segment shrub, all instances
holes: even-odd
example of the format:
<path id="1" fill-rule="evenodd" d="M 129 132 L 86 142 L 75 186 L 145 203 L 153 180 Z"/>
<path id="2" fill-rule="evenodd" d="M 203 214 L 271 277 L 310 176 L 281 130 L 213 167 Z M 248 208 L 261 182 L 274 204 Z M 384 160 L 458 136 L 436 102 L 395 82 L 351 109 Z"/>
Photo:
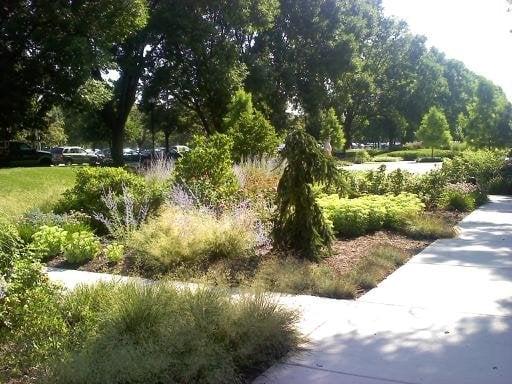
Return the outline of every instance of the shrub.
<path id="1" fill-rule="evenodd" d="M 235 94 L 229 106 L 226 116 L 223 120 L 225 130 L 233 140 L 232 154 L 235 161 L 240 161 L 245 159 L 258 158 L 275 154 L 277 148 L 278 142 L 277 136 L 274 128 L 261 112 L 253 107 L 252 98 L 251 94 L 239 89 Z"/>
<path id="2" fill-rule="evenodd" d="M 431 157 L 431 149 L 425 148 L 424 149 L 408 150 L 402 150 L 394 151 L 386 153 L 386 156 L 393 157 L 398 157 L 402 158 L 407 161 L 413 161 L 419 158 L 426 157 Z M 450 150 L 446 149 L 445 150 L 441 149 L 434 150 L 434 155 L 437 155 L 437 157 L 448 158 L 452 158 L 457 153 Z"/>
<path id="3" fill-rule="evenodd" d="M 488 191 L 490 183 L 493 179 L 498 178 L 503 174 L 502 172 L 506 166 L 505 151 L 482 150 L 467 150 L 462 152 L 451 160 L 444 163 L 442 169 L 449 182 L 453 183 L 464 182 L 468 182 L 475 180 L 479 186 L 481 186 L 484 191 Z"/>
<path id="4" fill-rule="evenodd" d="M 91 229 L 89 224 L 90 220 L 89 216 L 80 212 L 72 212 L 64 214 L 56 214 L 52 212 L 45 213 L 40 210 L 32 210 L 32 211 L 25 213 L 17 223 L 17 227 L 21 238 L 27 243 L 31 242 L 34 234 L 39 231 L 42 226 L 56 226 L 61 228 L 69 234 L 77 232 Z"/>
<path id="5" fill-rule="evenodd" d="M 31 248 L 38 259 L 44 261 L 56 256 L 63 252 L 63 250 L 68 234 L 65 230 L 57 226 L 48 226 L 44 225 L 40 227 L 39 231 L 34 234 L 32 238 Z"/>
<path id="6" fill-rule="evenodd" d="M 258 244 L 260 237 L 258 232 L 260 224 L 249 209 L 239 208 L 226 211 L 218 215 L 214 212 L 203 207 L 191 207 L 181 208 L 177 206 L 166 206 L 159 216 L 151 219 L 132 235 L 128 242 L 129 247 L 133 250 L 136 263 L 145 270 L 152 273 L 165 273 L 182 266 L 202 266 L 206 263 L 222 259 L 242 258 L 250 253 Z"/>
<path id="7" fill-rule="evenodd" d="M 440 198 L 440 205 L 443 209 L 461 211 L 471 211 L 475 209 L 477 205 L 481 204 L 486 201 L 486 196 L 481 192 L 477 186 L 469 183 L 456 183 L 452 184 L 448 184 L 445 188 Z"/>
<path id="8" fill-rule="evenodd" d="M 233 142 L 231 138 L 222 134 L 215 134 L 208 137 L 200 136 L 195 136 L 192 144 L 192 150 L 184 155 L 177 163 L 176 168 L 176 181 L 180 184 L 184 184 L 195 196 L 200 203 L 218 205 L 227 201 L 233 200 L 239 187 L 235 176 L 233 172 L 233 164 L 231 158 L 231 151 L 233 146 Z"/>
<path id="9" fill-rule="evenodd" d="M 423 209 L 423 205 L 417 196 L 409 193 L 403 193 L 396 196 L 390 195 L 369 195 L 354 199 L 339 198 L 338 195 L 321 196 L 318 200 L 319 204 L 322 208 L 323 212 L 332 224 L 334 230 L 338 235 L 349 237 L 358 236 L 368 232 L 385 228 L 394 229 L 399 228 L 410 218 L 420 213 Z"/>
<path id="10" fill-rule="evenodd" d="M 365 150 L 356 150 L 355 152 L 354 150 L 353 162 L 357 164 L 360 164 L 368 162 L 371 160 L 371 155 Z"/>
<path id="11" fill-rule="evenodd" d="M 137 229 L 146 221 L 150 208 L 148 199 L 137 202 L 132 193 L 123 184 L 121 196 L 116 196 L 111 190 L 104 194 L 101 198 L 106 208 L 105 213 L 96 212 L 92 215 L 97 221 L 103 224 L 108 232 L 113 238 L 120 239 L 124 239 Z"/>
<path id="12" fill-rule="evenodd" d="M 47 276 L 42 271 L 42 264 L 33 261 L 28 254 L 22 254 L 11 263 L 8 271 L 0 271 L 5 278 L 5 286 L 4 293 L 0 295 L 0 381 L 15 382 L 19 379 L 24 382 L 23 378 L 32 377 L 42 378 L 45 372 L 45 364 L 57 357 L 59 348 L 66 343 L 67 331 L 66 324 L 58 309 L 59 289 L 55 286 L 49 283 Z"/>
<path id="13" fill-rule="evenodd" d="M 81 319 L 85 313 L 91 322 L 83 330 L 83 339 L 65 355 L 61 362 L 57 363 L 48 380 L 53 383 L 99 383 L 103 384 L 118 383 L 205 383 L 212 384 L 246 382 L 250 375 L 261 371 L 296 347 L 299 339 L 295 329 L 296 315 L 282 308 L 265 298 L 242 296 L 235 301 L 223 293 L 201 289 L 194 292 L 183 290 L 179 291 L 165 283 L 147 285 L 134 283 L 124 284 L 103 283 L 95 286 L 80 287 L 68 296 L 62 308 L 77 308 L 78 313 L 70 312 L 69 317 Z"/>
<path id="14" fill-rule="evenodd" d="M 76 179 L 74 187 L 66 191 L 55 209 L 57 212 L 82 211 L 90 215 L 101 213 L 106 215 L 108 210 L 101 197 L 106 193 L 110 193 L 119 198 L 123 193 L 123 189 L 128 190 L 134 199 L 134 204 L 142 204 L 149 201 L 149 207 L 153 210 L 159 207 L 164 199 L 164 193 L 167 187 L 163 184 L 147 184 L 143 177 L 129 172 L 127 170 L 119 168 L 100 168 L 86 167 L 78 170 L 76 174 Z"/>
<path id="15" fill-rule="evenodd" d="M 258 160 L 254 159 L 242 161 L 234 166 L 234 171 L 241 189 L 243 196 L 247 198 L 254 199 L 260 197 L 269 198 L 274 196 L 280 178 L 282 174 L 283 168 L 277 161 L 269 158 L 264 158 Z"/>
<path id="16" fill-rule="evenodd" d="M 418 163 L 434 163 L 443 162 L 443 158 L 441 157 L 420 157 L 422 158 L 417 158 L 416 161 Z"/>
<path id="17" fill-rule="evenodd" d="M 402 161 L 403 159 L 399 157 L 380 156 L 376 156 L 371 159 L 372 162 L 395 162 Z"/>
<path id="18" fill-rule="evenodd" d="M 107 259 L 111 262 L 117 263 L 118 262 L 122 260 L 124 256 L 124 246 L 121 244 L 114 242 L 109 244 L 105 247 L 105 255 Z"/>
<path id="19" fill-rule="evenodd" d="M 188 382 L 213 384 L 248 382 L 253 375 L 262 371 L 290 351 L 296 349 L 299 339 L 295 326 L 297 319 L 296 313 L 285 310 L 267 298 L 241 295 L 236 300 L 221 292 L 202 289 L 194 291 L 178 290 L 165 283 L 148 285 L 134 282 L 125 284 L 103 283 L 93 286 L 81 286 L 66 294 L 49 283 L 39 264 L 24 260 L 24 265 L 16 264 L 16 271 L 8 282 L 8 295 L 0 300 L 0 377 L 8 382 L 30 381 L 58 383 L 137 383 Z"/>
<path id="20" fill-rule="evenodd" d="M 77 264 L 86 262 L 95 258 L 99 251 L 100 251 L 101 245 L 98 239 L 91 232 L 81 231 L 72 234 L 66 242 L 64 246 L 64 256 L 69 263 Z"/>
<path id="21" fill-rule="evenodd" d="M 17 228 L 7 220 L 0 217 L 0 275 L 5 277 L 9 274 L 13 264 L 21 255 L 21 253 L 25 245 L 18 233 Z"/>

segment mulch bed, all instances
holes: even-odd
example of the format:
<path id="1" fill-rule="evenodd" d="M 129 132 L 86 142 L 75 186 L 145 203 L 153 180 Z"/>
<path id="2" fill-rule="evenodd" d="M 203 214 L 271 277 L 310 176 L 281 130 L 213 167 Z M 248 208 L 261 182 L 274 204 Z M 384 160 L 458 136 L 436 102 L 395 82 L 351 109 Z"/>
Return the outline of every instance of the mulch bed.
<path id="1" fill-rule="evenodd" d="M 341 240 L 336 240 L 333 245 L 332 250 L 333 255 L 323 261 L 340 275 L 350 271 L 359 260 L 367 255 L 372 251 L 379 247 L 388 246 L 399 249 L 410 258 L 428 246 L 433 241 L 425 240 L 413 240 L 403 235 L 388 231 L 379 231 L 374 233 L 358 237 L 353 239 Z"/>

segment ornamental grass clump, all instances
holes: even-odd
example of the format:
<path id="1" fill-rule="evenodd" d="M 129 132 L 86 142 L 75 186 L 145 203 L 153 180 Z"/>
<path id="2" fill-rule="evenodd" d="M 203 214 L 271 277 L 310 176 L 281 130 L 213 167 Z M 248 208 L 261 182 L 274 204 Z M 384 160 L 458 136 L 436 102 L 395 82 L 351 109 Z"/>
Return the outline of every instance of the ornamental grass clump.
<path id="1" fill-rule="evenodd" d="M 212 262 L 225 259 L 243 258 L 253 253 L 256 247 L 264 244 L 267 240 L 264 227 L 249 207 L 245 205 L 241 205 L 227 209 L 221 212 L 202 206 L 169 204 L 163 208 L 159 216 L 152 218 L 130 237 L 127 242 L 128 246 L 132 251 L 136 264 L 146 272 L 155 274 L 171 272 L 181 267 L 204 267 Z"/>

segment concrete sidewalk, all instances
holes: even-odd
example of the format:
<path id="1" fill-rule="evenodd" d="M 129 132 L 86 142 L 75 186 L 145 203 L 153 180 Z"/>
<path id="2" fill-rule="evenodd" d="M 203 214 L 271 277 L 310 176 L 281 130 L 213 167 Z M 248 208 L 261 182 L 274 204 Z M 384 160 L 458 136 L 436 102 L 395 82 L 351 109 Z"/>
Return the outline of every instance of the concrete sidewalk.
<path id="1" fill-rule="evenodd" d="M 512 198 L 492 196 L 490 202 L 468 216 L 460 225 L 462 230 L 458 238 L 437 241 L 412 259 L 373 290 L 356 301 L 333 300 L 310 297 L 281 297 L 281 302 L 302 312 L 301 328 L 311 340 L 303 353 L 288 358 L 286 362 L 276 365 L 256 380 L 256 384 L 299 384 L 303 383 L 340 384 L 427 383 L 438 384 L 471 384 L 512 383 Z"/>

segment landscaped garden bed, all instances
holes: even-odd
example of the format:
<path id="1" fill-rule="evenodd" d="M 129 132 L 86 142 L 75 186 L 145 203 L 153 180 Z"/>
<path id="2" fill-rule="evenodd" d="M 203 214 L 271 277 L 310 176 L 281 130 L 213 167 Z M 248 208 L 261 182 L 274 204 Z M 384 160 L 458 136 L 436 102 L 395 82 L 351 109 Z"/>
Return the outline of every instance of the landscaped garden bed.
<path id="1" fill-rule="evenodd" d="M 487 191 L 506 191 L 511 185 L 504 160 L 494 152 L 465 153 L 444 163 L 443 168 L 419 177 L 399 170 L 387 174 L 384 168 L 367 172 L 335 171 L 333 182 L 311 181 L 304 198 L 287 197 L 282 187 L 296 182 L 289 161 L 261 160 L 232 164 L 229 140 L 221 136 L 211 143 L 198 141 L 191 153 L 176 165 L 154 163 L 151 168 L 136 172 L 111 168 L 83 168 L 76 171 L 76 183 L 48 206 L 2 220 L 0 263 L 2 269 L 0 346 L 2 375 L 13 383 L 45 380 L 57 383 L 113 383 L 125 374 L 128 382 L 140 382 L 139 378 L 155 377 L 156 383 L 164 378 L 180 382 L 246 382 L 301 343 L 294 324 L 298 318 L 259 293 L 269 291 L 353 300 L 371 289 L 437 238 L 456 236 L 454 225 L 468 212 L 485 201 Z M 40 263 L 58 267 L 145 277 L 158 281 L 154 286 L 103 284 L 67 292 L 47 280 Z M 324 237 L 322 243 L 302 226 L 290 226 L 290 212 L 316 214 Z M 200 282 L 203 288 L 196 292 L 176 291 L 166 280 Z M 242 300 L 233 300 L 224 288 L 236 288 L 242 293 Z M 314 144 L 312 152 L 303 156 L 324 156 Z M 294 138 L 300 150 L 300 133 Z M 285 204 L 302 204 L 305 210 Z M 319 157 L 315 163 L 329 160 Z M 300 192 L 302 183 L 292 193 Z"/>

